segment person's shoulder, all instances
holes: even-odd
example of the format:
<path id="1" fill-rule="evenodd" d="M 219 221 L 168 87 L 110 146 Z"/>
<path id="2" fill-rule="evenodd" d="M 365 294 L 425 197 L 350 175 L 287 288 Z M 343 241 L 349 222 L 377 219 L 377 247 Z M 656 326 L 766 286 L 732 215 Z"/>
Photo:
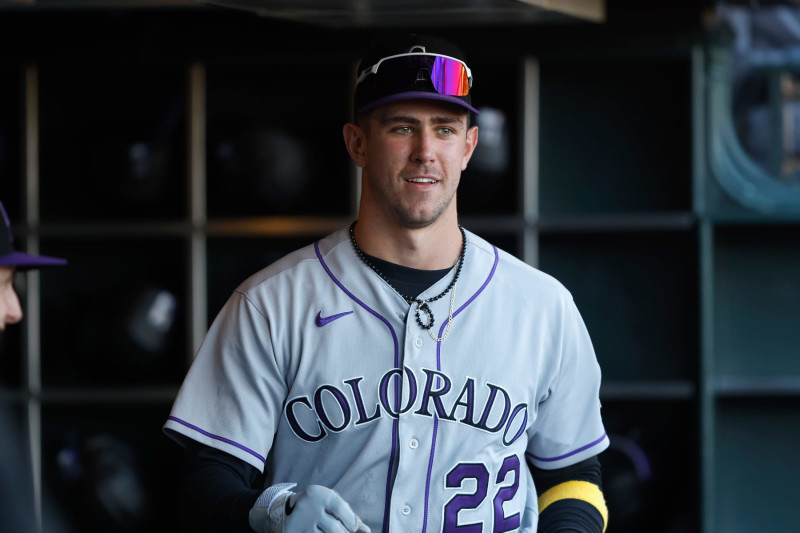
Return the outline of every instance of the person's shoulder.
<path id="1" fill-rule="evenodd" d="M 530 294 L 531 289 L 541 293 L 551 294 L 555 298 L 561 299 L 565 298 L 571 299 L 572 295 L 562 282 L 555 277 L 525 262 L 519 258 L 474 233 L 468 232 L 468 241 L 479 256 L 484 260 L 494 261 L 493 267 L 495 280 L 512 290 L 516 291 L 521 295 Z"/>
<path id="2" fill-rule="evenodd" d="M 318 275 L 319 257 L 329 254 L 347 239 L 347 229 L 340 229 L 320 239 L 288 253 L 277 260 L 251 275 L 236 288 L 238 292 L 248 293 L 255 289 L 277 283 L 283 283 L 286 276 L 292 276 L 300 280 L 309 275 Z"/>

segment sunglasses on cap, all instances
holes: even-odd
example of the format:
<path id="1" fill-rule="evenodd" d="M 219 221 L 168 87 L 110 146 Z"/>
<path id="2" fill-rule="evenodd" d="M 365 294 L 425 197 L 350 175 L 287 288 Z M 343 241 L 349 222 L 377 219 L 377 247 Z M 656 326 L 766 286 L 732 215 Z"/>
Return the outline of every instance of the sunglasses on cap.
<path id="1" fill-rule="evenodd" d="M 413 89 L 417 81 L 430 81 L 438 94 L 454 96 L 468 96 L 472 83 L 471 71 L 464 62 L 455 58 L 439 54 L 423 52 L 411 52 L 381 58 L 378 62 L 362 71 L 356 81 L 356 85 L 361 84 L 369 75 L 374 75 L 373 84 L 378 91 L 384 92 L 396 92 Z"/>

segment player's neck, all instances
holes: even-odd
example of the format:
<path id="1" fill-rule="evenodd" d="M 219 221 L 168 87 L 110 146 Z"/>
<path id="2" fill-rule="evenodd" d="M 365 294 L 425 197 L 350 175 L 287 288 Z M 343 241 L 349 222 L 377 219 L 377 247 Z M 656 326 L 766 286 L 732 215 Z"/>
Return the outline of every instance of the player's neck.
<path id="1" fill-rule="evenodd" d="M 392 263 L 421 270 L 437 270 L 451 267 L 459 256 L 462 245 L 462 236 L 455 216 L 444 215 L 436 223 L 424 228 L 407 228 L 387 223 L 381 219 L 365 218 L 361 214 L 354 230 L 358 245 L 365 253 Z"/>

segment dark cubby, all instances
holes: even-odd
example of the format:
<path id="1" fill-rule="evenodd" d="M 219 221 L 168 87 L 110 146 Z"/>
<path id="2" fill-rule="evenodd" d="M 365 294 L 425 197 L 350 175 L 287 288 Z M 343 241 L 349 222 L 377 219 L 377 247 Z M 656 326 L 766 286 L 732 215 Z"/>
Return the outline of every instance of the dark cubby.
<path id="1" fill-rule="evenodd" d="M 708 482 L 713 483 L 713 500 L 711 506 L 716 531 L 735 533 L 755 531 L 791 531 L 797 523 L 797 505 L 791 496 L 794 486 L 794 477 L 791 473 L 800 471 L 800 458 L 796 452 L 800 436 L 800 397 L 775 399 L 745 400 L 726 399 L 717 401 L 714 428 L 715 453 L 713 457 L 714 477 Z"/>
<path id="2" fill-rule="evenodd" d="M 588 52 L 588 56 L 546 56 L 541 59 L 540 136 L 540 210 L 543 217 L 547 215 L 689 211 L 691 207 L 692 175 L 691 160 L 692 140 L 691 63 L 687 55 L 604 54 Z"/>
<path id="3" fill-rule="evenodd" d="M 42 279 L 42 343 L 42 381 L 45 386 L 94 387 L 179 384 L 185 372 L 184 362 L 188 353 L 186 257 L 188 248 L 180 238 L 107 238 L 87 237 L 81 238 L 43 240 L 42 248 L 69 261 L 66 266 L 50 270 Z"/>
<path id="4" fill-rule="evenodd" d="M 800 328 L 800 226 L 767 224 L 751 226 L 717 226 L 714 235 L 714 375 L 744 378 L 768 378 L 774 376 L 800 376 Z"/>
<path id="5" fill-rule="evenodd" d="M 61 64 L 45 63 L 39 67 L 40 125 L 41 220 L 48 221 L 151 220 L 183 218 L 187 213 L 187 166 L 186 162 L 187 112 L 186 69 L 179 66 L 115 64 L 85 60 Z"/>
<path id="6" fill-rule="evenodd" d="M 700 465 L 696 444 L 699 437 L 699 416 L 692 402 L 629 401 L 605 401 L 603 407 L 603 416 L 610 443 L 609 448 L 598 456 L 603 469 L 603 485 L 609 511 L 608 533 L 622 533 L 646 531 L 656 533 L 694 533 L 699 531 L 699 478 L 696 474 Z"/>
<path id="7" fill-rule="evenodd" d="M 244 66 L 209 66 L 207 70 L 207 142 L 208 216 L 215 217 L 281 215 L 346 215 L 350 209 L 352 195 L 348 156 L 343 142 L 342 127 L 349 118 L 348 64 L 339 60 L 283 57 L 268 63 L 257 63 Z M 303 114 L 303 109 L 314 110 Z"/>
<path id="8" fill-rule="evenodd" d="M 180 447 L 165 436 L 160 429 L 169 413 L 169 405 L 141 405 L 115 404 L 98 406 L 79 404 L 45 405 L 42 410 L 42 445 L 43 499 L 50 504 L 44 506 L 44 521 L 77 531 L 137 532 L 178 530 L 181 516 L 175 507 L 178 473 L 181 462 Z"/>
<path id="9" fill-rule="evenodd" d="M 604 380 L 696 380 L 699 351 L 697 252 L 696 238 L 692 232 L 634 233 L 556 233 L 540 235 L 540 268 L 560 281 L 571 292 L 591 336 L 603 373 Z"/>

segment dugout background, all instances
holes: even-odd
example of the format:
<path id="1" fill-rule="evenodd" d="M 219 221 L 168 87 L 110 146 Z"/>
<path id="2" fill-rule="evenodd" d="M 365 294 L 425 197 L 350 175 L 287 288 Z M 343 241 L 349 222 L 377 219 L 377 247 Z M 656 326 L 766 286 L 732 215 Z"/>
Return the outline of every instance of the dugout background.
<path id="1" fill-rule="evenodd" d="M 23 278 L 24 322 L 0 336 L 0 402 L 12 408 L 27 439 L 40 498 L 51 501 L 74 531 L 143 531 L 176 527 L 171 501 L 179 450 L 159 431 L 198 343 L 231 290 L 252 272 L 354 218 L 358 177 L 347 159 L 339 131 L 349 115 L 350 82 L 363 41 L 391 27 L 333 27 L 260 17 L 243 11 L 205 6 L 115 9 L 38 9 L 13 1 L 0 8 L 0 196 L 9 212 L 20 249 L 68 258 L 68 267 L 29 273 Z M 798 518 L 789 497 L 800 465 L 796 451 L 800 430 L 800 216 L 791 208 L 770 212 L 747 206 L 724 190 L 715 165 L 714 65 L 722 48 L 712 32 L 711 2 L 672 2 L 666 7 L 608 0 L 606 24 L 562 22 L 532 26 L 509 24 L 427 24 L 421 30 L 448 35 L 464 46 L 475 75 L 474 104 L 482 109 L 481 142 L 458 193 L 463 225 L 561 280 L 573 293 L 593 339 L 605 378 L 601 394 L 612 447 L 601 456 L 611 517 L 608 533 L 789 531 Z M 784 105 L 779 93 L 770 93 L 774 106 Z"/>

